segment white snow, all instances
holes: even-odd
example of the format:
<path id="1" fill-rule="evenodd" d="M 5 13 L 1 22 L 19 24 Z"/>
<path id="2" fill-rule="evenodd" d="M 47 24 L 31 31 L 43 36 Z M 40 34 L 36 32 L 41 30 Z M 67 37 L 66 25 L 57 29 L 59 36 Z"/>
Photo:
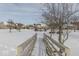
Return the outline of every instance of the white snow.
<path id="1" fill-rule="evenodd" d="M 3 56 L 9 55 L 8 56 L 12 55 L 10 56 L 16 55 L 16 47 L 20 44 L 28 39 L 35 34 L 35 32 L 31 30 L 21 30 L 21 32 L 15 31 L 17 30 L 12 30 L 11 34 L 9 31 L 9 30 L 4 29 L 0 29 L 0 56 L 4 55 Z"/>
<path id="2" fill-rule="evenodd" d="M 28 39 L 35 34 L 35 31 L 31 30 L 21 30 L 21 32 L 15 31 L 17 30 L 12 30 L 12 31 L 10 34 L 8 29 L 0 29 L 0 56 L 15 56 L 16 54 L 16 47 L 20 44 Z M 65 42 L 65 45 L 71 49 L 71 56 L 79 56 L 79 50 L 78 52 L 79 48 L 79 31 L 77 30 L 76 32 L 72 31 L 71 32 L 69 35 L 69 39 Z M 36 42 L 35 46 L 33 50 L 32 55 L 37 56 L 46 55 L 45 48 L 43 41 L 42 42 L 43 34 L 45 32 L 37 32 L 38 36 L 38 38 Z M 58 35 L 56 34 L 52 36 L 54 37 L 52 38 L 57 39 Z"/>
<path id="3" fill-rule="evenodd" d="M 72 31 L 69 36 L 69 38 L 66 42 L 65 45 L 69 47 L 71 49 L 70 54 L 71 52 L 71 56 L 79 56 L 79 31 L 73 32 L 75 31 Z"/>
<path id="4" fill-rule="evenodd" d="M 46 52 L 45 46 L 43 40 L 43 33 L 45 32 L 37 32 L 38 36 L 37 34 L 37 38 L 35 46 L 32 53 L 32 56 L 46 56 L 47 55 Z"/>

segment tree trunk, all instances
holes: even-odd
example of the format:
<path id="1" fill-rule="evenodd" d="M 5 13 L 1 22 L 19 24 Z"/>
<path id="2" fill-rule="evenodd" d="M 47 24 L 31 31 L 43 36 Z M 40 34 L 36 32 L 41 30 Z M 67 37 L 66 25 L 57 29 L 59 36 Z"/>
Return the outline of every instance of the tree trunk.
<path id="1" fill-rule="evenodd" d="M 10 27 L 9 32 L 11 32 L 11 28 Z"/>
<path id="2" fill-rule="evenodd" d="M 62 33 L 62 28 L 63 27 L 59 26 L 59 43 L 63 44 Z"/>
<path id="3" fill-rule="evenodd" d="M 63 45 L 64 44 L 62 36 L 62 26 L 59 26 L 59 43 L 61 43 Z M 64 49 L 60 48 L 59 53 L 60 56 L 62 56 L 63 50 Z"/>

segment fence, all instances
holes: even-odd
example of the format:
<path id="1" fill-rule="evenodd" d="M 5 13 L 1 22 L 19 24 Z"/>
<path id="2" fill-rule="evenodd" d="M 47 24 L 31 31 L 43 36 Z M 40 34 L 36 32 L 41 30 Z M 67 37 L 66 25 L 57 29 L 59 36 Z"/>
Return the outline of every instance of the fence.
<path id="1" fill-rule="evenodd" d="M 24 42 L 18 46 L 17 45 L 16 53 L 17 51 L 17 56 L 27 56 L 31 55 L 33 49 L 37 38 L 37 34 L 36 34 L 29 39 Z"/>
<path id="2" fill-rule="evenodd" d="M 48 36 L 49 35 L 44 34 L 44 39 L 43 40 L 45 44 L 46 49 L 46 53 L 50 56 L 55 55 L 59 55 L 60 56 L 61 55 L 60 50 L 61 48 L 62 50 L 62 55 L 66 56 L 70 54 L 70 49 L 69 48 L 65 46 L 53 39 Z"/>

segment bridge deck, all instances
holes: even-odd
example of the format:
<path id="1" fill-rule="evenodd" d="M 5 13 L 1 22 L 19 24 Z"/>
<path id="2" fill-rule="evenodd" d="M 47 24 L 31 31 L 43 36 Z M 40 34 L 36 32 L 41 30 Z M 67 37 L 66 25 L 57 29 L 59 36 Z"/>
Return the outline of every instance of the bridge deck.
<path id="1" fill-rule="evenodd" d="M 46 56 L 47 55 L 45 49 L 46 51 L 45 46 L 43 40 L 43 33 L 39 33 L 37 37 L 37 40 L 34 48 L 32 54 L 32 56 Z"/>

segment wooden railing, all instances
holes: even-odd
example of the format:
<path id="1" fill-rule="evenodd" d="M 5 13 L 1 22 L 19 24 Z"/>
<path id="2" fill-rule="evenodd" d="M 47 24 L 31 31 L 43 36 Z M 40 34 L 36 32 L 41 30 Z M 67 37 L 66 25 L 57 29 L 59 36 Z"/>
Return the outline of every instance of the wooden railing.
<path id="1" fill-rule="evenodd" d="M 45 44 L 46 49 L 46 53 L 50 56 L 55 55 L 59 55 L 60 56 L 61 55 L 60 50 L 61 48 L 62 50 L 62 55 L 65 56 L 69 55 L 70 53 L 69 54 L 70 50 L 70 49 L 64 45 L 63 45 L 55 40 L 49 37 L 48 35 L 44 34 L 44 39 L 43 40 Z"/>
<path id="2" fill-rule="evenodd" d="M 24 42 L 18 46 L 17 47 L 16 52 L 17 56 L 27 56 L 31 55 L 33 49 L 37 38 L 37 34 L 36 34 L 29 39 Z"/>

